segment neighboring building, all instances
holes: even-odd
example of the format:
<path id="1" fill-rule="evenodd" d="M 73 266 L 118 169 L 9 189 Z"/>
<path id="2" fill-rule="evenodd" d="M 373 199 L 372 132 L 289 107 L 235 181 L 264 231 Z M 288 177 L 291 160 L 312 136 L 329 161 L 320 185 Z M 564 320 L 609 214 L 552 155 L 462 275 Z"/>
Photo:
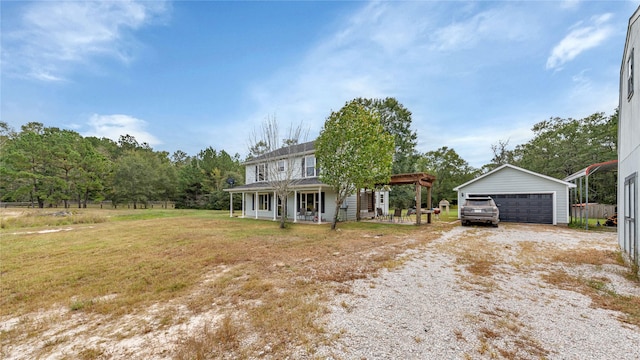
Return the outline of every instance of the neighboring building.
<path id="1" fill-rule="evenodd" d="M 235 194 L 241 195 L 242 201 L 241 217 L 246 217 L 278 220 L 283 208 L 273 188 L 268 181 L 270 171 L 287 171 L 287 166 L 292 166 L 291 178 L 295 180 L 291 188 L 292 192 L 287 199 L 286 206 L 287 218 L 296 222 L 302 220 L 320 222 L 333 220 L 335 214 L 336 200 L 336 193 L 327 185 L 322 183 L 319 178 L 320 170 L 316 164 L 314 141 L 283 148 L 260 156 L 245 162 L 245 184 L 224 190 L 230 192 L 232 202 Z M 362 191 L 361 195 L 361 216 L 374 216 L 376 208 L 381 208 L 384 213 L 388 213 L 389 191 Z M 346 199 L 341 208 L 340 220 L 356 220 L 357 197 L 353 195 Z"/>
<path id="2" fill-rule="evenodd" d="M 640 224 L 638 220 L 639 200 L 638 191 L 640 168 L 640 84 L 635 64 L 640 58 L 640 6 L 630 18 L 622 60 L 620 75 L 619 113 L 618 136 L 618 239 L 620 246 L 631 258 L 636 264 L 640 264 L 640 247 L 639 240 Z"/>
<path id="3" fill-rule="evenodd" d="M 569 224 L 569 189 L 576 185 L 561 180 L 517 167 L 509 164 L 505 164 L 464 184 L 453 189 L 458 192 L 458 204 L 463 204 L 465 198 L 476 196 L 491 196 L 499 207 L 501 222 L 514 222 L 552 224 Z"/>

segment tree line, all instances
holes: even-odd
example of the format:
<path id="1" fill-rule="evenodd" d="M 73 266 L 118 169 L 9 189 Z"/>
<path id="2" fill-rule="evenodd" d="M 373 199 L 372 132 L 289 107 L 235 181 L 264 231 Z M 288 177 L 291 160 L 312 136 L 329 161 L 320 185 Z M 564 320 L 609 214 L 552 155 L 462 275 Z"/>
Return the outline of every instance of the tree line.
<path id="1" fill-rule="evenodd" d="M 30 202 L 38 207 L 78 205 L 85 208 L 88 202 L 109 200 L 116 206 L 132 204 L 136 209 L 150 201 L 173 201 L 179 208 L 213 209 L 229 209 L 229 195 L 223 189 L 244 183 L 244 169 L 240 155 L 208 147 L 192 157 L 179 149 L 171 155 L 164 151 L 155 151 L 146 143 L 140 143 L 131 135 L 122 135 L 117 142 L 106 138 L 84 137 L 74 131 L 45 126 L 41 123 L 33 122 L 23 125 L 19 131 L 14 131 L 5 122 L 0 122 L 0 201 Z M 432 191 L 432 203 L 437 204 L 442 198 L 453 202 L 457 198 L 454 187 L 507 163 L 546 175 L 561 179 L 591 164 L 616 159 L 618 112 L 608 115 L 598 112 L 583 119 L 553 118 L 539 122 L 532 127 L 534 138 L 509 150 L 509 139 L 501 139 L 491 146 L 493 157 L 490 163 L 475 169 L 451 148 L 446 146 L 423 153 L 416 151 L 417 133 L 412 128 L 411 112 L 394 98 L 376 99 L 357 98 L 351 101 L 375 116 L 383 131 L 391 136 L 394 143 L 391 174 L 425 172 L 437 176 Z M 615 173 L 596 173 L 590 179 L 590 202 L 615 203 Z M 415 205 L 414 190 L 411 186 L 396 186 L 391 189 L 389 206 L 407 208 Z M 234 199 L 234 208 L 240 208 L 240 199 Z"/>
<path id="2" fill-rule="evenodd" d="M 29 202 L 35 207 L 70 206 L 87 207 L 87 203 L 108 200 L 115 206 L 131 205 L 135 208 L 144 207 L 151 201 L 173 201 L 176 207 L 184 208 L 217 209 L 229 208 L 229 196 L 221 190 L 233 184 L 242 184 L 244 180 L 244 171 L 238 154 L 231 155 L 224 151 L 218 151 L 210 147 L 193 156 L 178 150 L 172 155 L 164 151 L 155 151 L 146 143 L 140 143 L 131 135 L 122 135 L 117 142 L 107 138 L 85 137 L 74 131 L 45 126 L 41 123 L 33 122 L 23 125 L 17 133 L 5 123 L 0 122 L 0 200 L 6 202 Z"/>

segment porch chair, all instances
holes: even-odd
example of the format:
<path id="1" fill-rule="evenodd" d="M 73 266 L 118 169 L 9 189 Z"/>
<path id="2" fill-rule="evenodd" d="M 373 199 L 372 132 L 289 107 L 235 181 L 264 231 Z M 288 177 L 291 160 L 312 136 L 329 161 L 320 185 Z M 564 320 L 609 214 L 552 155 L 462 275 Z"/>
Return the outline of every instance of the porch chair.
<path id="1" fill-rule="evenodd" d="M 388 214 L 384 214 L 383 209 L 381 208 L 376 208 L 376 219 L 379 220 L 387 219 L 389 218 Z"/>
<path id="2" fill-rule="evenodd" d="M 297 214 L 297 218 L 301 220 L 305 220 L 306 222 L 307 218 L 306 211 L 302 208 L 298 208 Z"/>
<path id="3" fill-rule="evenodd" d="M 406 213 L 404 217 L 409 221 L 413 221 L 413 218 L 412 220 L 411 215 L 416 215 L 417 217 L 416 209 L 414 208 L 409 208 Z"/>
<path id="4" fill-rule="evenodd" d="M 402 222 L 402 209 L 400 208 L 396 208 L 394 211 L 393 217 L 392 220 L 394 219 L 398 219 L 398 222 Z"/>

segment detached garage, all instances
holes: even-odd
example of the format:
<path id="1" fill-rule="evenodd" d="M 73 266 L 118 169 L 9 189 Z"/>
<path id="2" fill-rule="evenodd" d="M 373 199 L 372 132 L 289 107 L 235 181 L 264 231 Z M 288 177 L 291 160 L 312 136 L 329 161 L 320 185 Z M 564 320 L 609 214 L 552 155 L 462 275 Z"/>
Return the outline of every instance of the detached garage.
<path id="1" fill-rule="evenodd" d="M 540 174 L 508 164 L 499 167 L 477 178 L 459 186 L 453 189 L 458 192 L 458 204 L 462 204 L 465 198 L 477 196 L 489 196 L 493 198 L 499 208 L 501 222 L 513 222 L 551 224 L 569 224 L 569 189 L 576 185 L 555 178 Z"/>

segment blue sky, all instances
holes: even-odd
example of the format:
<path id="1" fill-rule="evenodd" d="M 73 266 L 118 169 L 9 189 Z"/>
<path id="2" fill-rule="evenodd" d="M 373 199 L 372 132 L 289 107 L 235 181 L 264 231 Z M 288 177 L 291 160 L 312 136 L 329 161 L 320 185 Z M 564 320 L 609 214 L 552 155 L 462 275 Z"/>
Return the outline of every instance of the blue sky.
<path id="1" fill-rule="evenodd" d="M 354 1 L 222 2 L 218 1 L 1 2 L 1 50 L 0 119 L 16 129 L 30 121 L 77 131 L 83 135 L 116 139 L 127 133 L 159 150 L 181 150 L 192 155 L 208 147 L 246 156 L 250 133 L 268 117 L 275 117 L 282 128 L 302 123 L 309 131 L 308 140 L 315 139 L 329 114 L 355 97 L 394 97 L 413 113 L 413 128 L 418 134 L 418 151 L 422 153 L 447 145 L 477 168 L 491 161 L 491 144 L 508 139 L 511 148 L 532 138 L 531 126 L 550 117 L 581 118 L 596 112 L 611 114 L 618 104 L 619 73 L 628 20 L 640 1 L 455 2 L 451 1 L 372 2 Z"/>

